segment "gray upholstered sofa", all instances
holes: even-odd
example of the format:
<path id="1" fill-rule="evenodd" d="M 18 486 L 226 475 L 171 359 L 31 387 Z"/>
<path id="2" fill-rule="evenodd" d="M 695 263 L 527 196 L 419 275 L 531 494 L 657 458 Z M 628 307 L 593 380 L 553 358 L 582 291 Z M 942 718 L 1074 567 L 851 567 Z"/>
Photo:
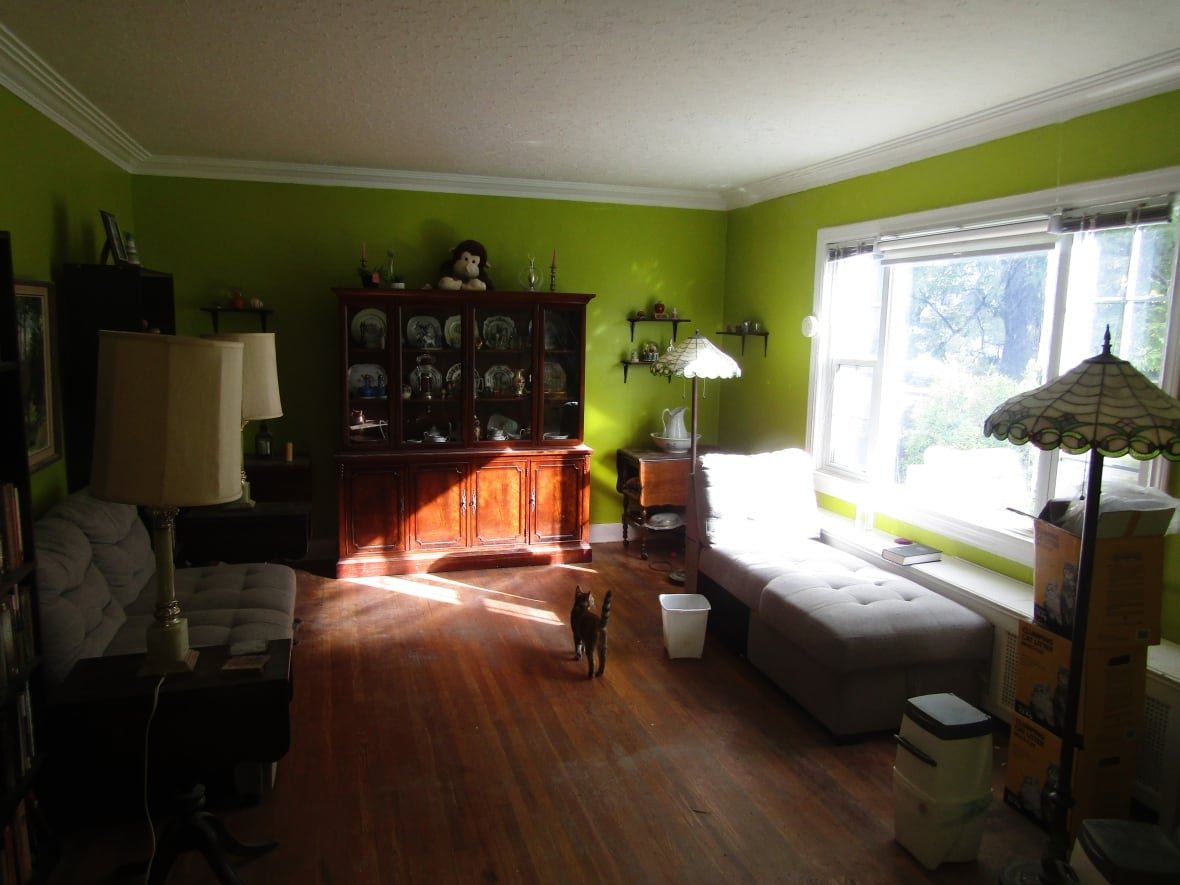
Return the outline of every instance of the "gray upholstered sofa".
<path id="1" fill-rule="evenodd" d="M 135 507 L 98 500 L 82 489 L 51 508 L 34 524 L 44 659 L 50 687 L 62 682 L 79 659 L 144 651 L 146 627 L 153 617 L 156 562 L 149 533 Z M 262 563 L 177 569 L 176 594 L 188 622 L 191 647 L 229 645 L 241 640 L 292 639 L 296 596 L 295 573 L 288 566 Z"/>
<path id="2" fill-rule="evenodd" d="M 686 591 L 704 594 L 711 602 L 709 626 L 839 738 L 899 728 L 907 698 L 930 693 L 953 692 L 971 703 L 978 703 L 989 670 L 993 626 L 985 619 L 946 597 L 821 542 L 811 456 L 799 449 L 749 455 L 711 453 L 702 455 L 695 475 L 687 528 Z"/>

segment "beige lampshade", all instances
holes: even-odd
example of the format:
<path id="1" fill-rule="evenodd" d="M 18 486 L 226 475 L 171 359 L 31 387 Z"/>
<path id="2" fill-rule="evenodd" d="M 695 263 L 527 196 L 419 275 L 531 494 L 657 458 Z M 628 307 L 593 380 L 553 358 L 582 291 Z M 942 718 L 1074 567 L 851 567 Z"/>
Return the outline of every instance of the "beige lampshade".
<path id="1" fill-rule="evenodd" d="M 96 498 L 157 508 L 208 505 L 236 500 L 241 492 L 242 343 L 168 335 L 99 331 L 96 419 L 90 490 Z"/>
<path id="2" fill-rule="evenodd" d="M 277 373 L 277 363 L 274 333 L 226 333 L 208 336 L 211 340 L 234 341 L 244 344 L 243 369 L 242 421 L 263 420 L 282 417 L 282 410 Z"/>

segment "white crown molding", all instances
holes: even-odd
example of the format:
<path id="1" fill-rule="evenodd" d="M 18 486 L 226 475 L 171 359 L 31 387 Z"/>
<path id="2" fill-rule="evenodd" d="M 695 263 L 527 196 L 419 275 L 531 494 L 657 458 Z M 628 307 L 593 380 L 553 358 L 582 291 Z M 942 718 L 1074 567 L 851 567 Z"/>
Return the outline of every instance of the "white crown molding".
<path id="1" fill-rule="evenodd" d="M 125 171 L 132 172 L 136 163 L 150 156 L 148 152 L 16 37 L 6 26 L 0 23 L 0 84 Z"/>
<path id="2" fill-rule="evenodd" d="M 0 23 L 0 84 L 122 169 L 134 174 L 421 191 L 711 210 L 732 209 L 897 166 L 1174 89 L 1180 88 L 1180 50 L 1170 51 L 913 134 L 740 187 L 717 190 L 669 189 L 345 167 L 152 155 L 16 37 L 7 27 Z"/>
<path id="3" fill-rule="evenodd" d="M 1180 88 L 1180 53 L 1180 49 L 1163 53 L 906 136 L 740 187 L 725 191 L 726 206 L 731 209 L 763 202 L 775 198 L 913 162 Z"/>
<path id="4" fill-rule="evenodd" d="M 242 180 L 326 186 L 339 186 L 576 201 L 711 210 L 720 211 L 726 208 L 720 192 L 655 188 L 610 186 L 585 183 L 453 174 L 445 174 L 353 167 L 163 156 L 148 158 L 137 163 L 133 172 L 144 175 Z"/>

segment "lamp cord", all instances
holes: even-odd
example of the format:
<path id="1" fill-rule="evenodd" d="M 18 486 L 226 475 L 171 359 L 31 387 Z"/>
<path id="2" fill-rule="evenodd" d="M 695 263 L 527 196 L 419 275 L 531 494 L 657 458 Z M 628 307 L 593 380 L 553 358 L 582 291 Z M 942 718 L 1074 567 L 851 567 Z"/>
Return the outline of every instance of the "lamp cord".
<path id="1" fill-rule="evenodd" d="M 166 677 L 161 675 L 153 691 L 152 704 L 145 729 L 144 740 L 143 804 L 149 832 L 150 842 L 150 849 L 144 877 L 144 883 L 150 882 L 152 869 L 157 849 L 156 835 L 149 804 L 148 791 L 150 749 L 150 736 L 151 726 L 158 706 L 159 694 Z"/>

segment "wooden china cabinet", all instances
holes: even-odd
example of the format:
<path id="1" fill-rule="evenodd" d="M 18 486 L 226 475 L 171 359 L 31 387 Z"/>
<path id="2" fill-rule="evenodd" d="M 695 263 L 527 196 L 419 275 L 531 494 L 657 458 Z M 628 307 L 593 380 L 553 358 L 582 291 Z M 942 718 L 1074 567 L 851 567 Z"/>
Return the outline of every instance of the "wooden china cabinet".
<path id="1" fill-rule="evenodd" d="M 339 577 L 589 560 L 590 449 L 583 444 L 586 307 L 593 295 L 561 293 L 337 289 L 341 362 L 338 470 Z"/>

